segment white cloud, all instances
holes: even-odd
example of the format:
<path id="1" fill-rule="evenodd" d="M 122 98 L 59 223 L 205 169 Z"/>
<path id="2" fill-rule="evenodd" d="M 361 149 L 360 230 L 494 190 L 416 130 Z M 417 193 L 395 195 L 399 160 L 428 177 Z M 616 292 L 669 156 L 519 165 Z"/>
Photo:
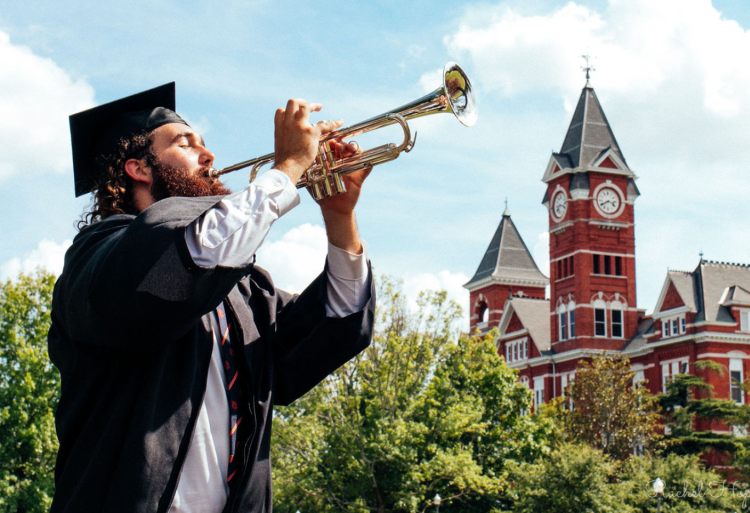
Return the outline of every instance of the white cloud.
<path id="1" fill-rule="evenodd" d="M 17 174 L 31 174 L 67 171 L 71 166 L 68 118 L 70 114 L 92 106 L 94 102 L 94 90 L 83 80 L 72 77 L 51 60 L 34 54 L 30 49 L 13 44 L 6 33 L 0 31 L 0 61 L 5 72 L 0 74 L 0 151 L 0 181 Z"/>
<path id="2" fill-rule="evenodd" d="M 21 273 L 31 273 L 39 269 L 44 269 L 58 276 L 62 271 L 65 252 L 72 242 L 71 240 L 66 240 L 61 243 L 57 243 L 47 239 L 40 241 L 37 247 L 22 257 L 16 257 L 9 260 L 0 265 L 0 279 L 4 280 L 9 279 L 13 279 Z"/>
<path id="3" fill-rule="evenodd" d="M 287 291 L 296 293 L 300 292 L 323 270 L 327 251 L 327 239 L 323 227 L 306 223 L 288 231 L 279 240 L 271 242 L 267 241 L 262 245 L 257 254 L 257 264 L 270 272 L 276 286 Z"/>
<path id="4" fill-rule="evenodd" d="M 569 70 L 576 68 L 579 56 L 589 48 L 603 23 L 599 15 L 585 7 L 571 3 L 547 16 L 524 16 L 505 6 L 471 9 L 456 32 L 445 39 L 446 44 L 452 52 L 461 55 L 469 54 L 482 75 L 485 90 L 499 90 L 504 96 L 530 90 L 543 90 L 560 85 L 560 80 L 570 76 Z"/>
<path id="5" fill-rule="evenodd" d="M 264 242 L 257 254 L 257 263 L 270 272 L 277 287 L 295 293 L 301 292 L 323 269 L 327 252 L 327 242 L 324 227 L 307 223 L 287 231 L 278 241 Z M 468 326 L 468 317 L 466 309 L 466 292 L 462 285 L 470 279 L 464 274 L 444 270 L 437 273 L 422 273 L 406 276 L 395 276 L 403 281 L 403 290 L 411 307 L 416 309 L 416 300 L 419 293 L 428 290 L 435 291 L 446 290 L 449 298 L 457 302 L 462 309 L 461 327 Z"/>
<path id="6" fill-rule="evenodd" d="M 470 60 L 485 93 L 505 97 L 532 92 L 556 92 L 571 111 L 583 81 L 581 54 L 592 54 L 594 59 L 593 85 L 606 100 L 604 106 L 610 117 L 624 117 L 632 126 L 615 125 L 616 132 L 632 130 L 625 152 L 633 155 L 633 143 L 648 148 L 659 147 L 663 154 L 684 155 L 686 148 L 694 153 L 701 151 L 705 157 L 727 158 L 724 141 L 730 141 L 735 149 L 746 145 L 750 142 L 750 69 L 736 56 L 750 54 L 750 33 L 734 21 L 725 19 L 707 0 L 611 0 L 606 8 L 599 12 L 572 2 L 546 15 L 525 16 L 507 7 L 474 7 L 465 17 L 457 31 L 444 39 L 449 51 Z"/>

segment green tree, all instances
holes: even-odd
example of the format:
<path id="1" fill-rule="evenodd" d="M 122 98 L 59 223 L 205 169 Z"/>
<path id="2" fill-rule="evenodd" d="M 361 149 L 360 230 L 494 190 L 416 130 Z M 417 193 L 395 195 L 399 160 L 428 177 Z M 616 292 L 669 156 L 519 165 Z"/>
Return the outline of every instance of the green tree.
<path id="1" fill-rule="evenodd" d="M 54 487 L 53 471 L 57 445 L 54 422 L 54 412 L 59 396 L 59 376 L 47 356 L 47 334 L 50 324 L 50 305 L 55 278 L 50 274 L 40 272 L 31 276 L 22 274 L 15 281 L 7 281 L 0 285 L 0 433 L 0 512 L 40 512 L 49 510 Z"/>
<path id="2" fill-rule="evenodd" d="M 533 463 L 512 464 L 510 480 L 514 483 L 512 512 L 521 513 L 630 513 L 636 510 L 625 505 L 619 488 L 612 484 L 616 478 L 617 466 L 611 459 L 600 451 L 584 444 L 563 444 L 548 456 Z"/>
<path id="3" fill-rule="evenodd" d="M 547 456 L 532 463 L 512 464 L 509 479 L 513 484 L 513 513 L 646 513 L 711 513 L 747 511 L 746 499 L 747 491 L 738 485 L 728 483 L 717 473 L 704 469 L 697 456 L 682 456 L 671 454 L 665 457 L 634 456 L 625 460 L 616 460 L 585 444 L 564 444 Z M 665 483 L 664 493 L 660 500 L 653 492 L 653 481 L 659 476 Z"/>
<path id="4" fill-rule="evenodd" d="M 585 361 L 580 364 L 576 372 L 575 380 L 570 390 L 573 406 L 572 411 L 566 415 L 565 430 L 571 441 L 585 443 L 619 459 L 627 458 L 632 455 L 636 446 L 651 447 L 658 439 L 657 424 L 659 420 L 655 398 L 640 384 L 633 386 L 633 376 L 628 358 L 610 357 L 598 357 L 589 362 Z"/>
<path id="5" fill-rule="evenodd" d="M 663 480 L 665 484 L 664 493 L 661 499 L 661 512 L 666 513 L 714 513 L 748 511 L 747 492 L 740 483 L 733 484 L 726 481 L 724 477 L 711 470 L 706 470 L 696 454 L 687 456 L 674 454 L 670 454 L 663 457 L 646 456 L 633 458 L 622 463 L 618 473 L 620 493 L 626 505 L 635 509 L 635 511 L 656 512 L 660 502 L 653 492 L 653 482 L 657 477 Z"/>
<path id="6" fill-rule="evenodd" d="M 517 381 L 517 375 L 498 359 L 491 335 L 481 338 L 462 337 L 457 341 L 451 328 L 458 316 L 458 307 L 446 299 L 445 293 L 420 295 L 418 312 L 410 313 L 398 288 L 387 279 L 379 291 L 379 327 L 370 348 L 292 406 L 280 410 L 275 422 L 273 446 L 276 511 L 283 512 L 422 512 L 431 507 L 428 501 L 438 492 L 443 498 L 441 512 L 488 512 L 507 504 L 506 462 L 510 459 L 533 459 L 549 451 L 549 440 L 554 439 L 554 427 L 547 417 L 521 414 L 530 408 L 531 393 Z"/>

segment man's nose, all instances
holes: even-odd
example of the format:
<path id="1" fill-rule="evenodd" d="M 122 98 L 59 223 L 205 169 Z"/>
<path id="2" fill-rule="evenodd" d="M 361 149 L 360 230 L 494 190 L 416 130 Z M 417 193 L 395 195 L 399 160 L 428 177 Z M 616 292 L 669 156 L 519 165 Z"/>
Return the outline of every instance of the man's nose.
<path id="1" fill-rule="evenodd" d="M 201 166 L 210 167 L 213 163 L 215 159 L 215 155 L 207 148 L 203 147 L 201 153 L 200 158 L 200 162 Z"/>

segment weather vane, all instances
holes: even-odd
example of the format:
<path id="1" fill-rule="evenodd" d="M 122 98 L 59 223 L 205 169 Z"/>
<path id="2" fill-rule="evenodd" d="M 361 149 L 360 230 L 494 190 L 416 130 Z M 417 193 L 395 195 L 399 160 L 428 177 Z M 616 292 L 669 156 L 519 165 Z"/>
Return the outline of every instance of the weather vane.
<path id="1" fill-rule="evenodd" d="M 591 71 L 595 71 L 597 69 L 592 66 L 590 62 L 591 58 L 589 54 L 585 54 L 581 56 L 586 62 L 586 66 L 581 68 L 583 70 L 586 72 L 586 87 L 590 87 L 590 75 Z"/>

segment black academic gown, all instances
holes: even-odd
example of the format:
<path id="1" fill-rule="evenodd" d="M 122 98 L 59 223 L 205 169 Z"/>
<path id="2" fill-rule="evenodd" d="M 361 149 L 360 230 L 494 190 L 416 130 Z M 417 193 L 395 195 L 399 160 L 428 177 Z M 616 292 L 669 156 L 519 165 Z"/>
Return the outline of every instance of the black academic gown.
<path id="1" fill-rule="evenodd" d="M 60 446 L 56 467 L 56 490 L 51 512 L 116 512 L 139 513 L 166 512 L 170 506 L 205 391 L 212 348 L 209 313 L 225 298 L 244 350 L 245 388 L 252 425 L 247 442 L 239 450 L 245 464 L 225 511 L 271 512 L 270 432 L 273 404 L 289 404 L 369 344 L 372 333 L 375 293 L 362 311 L 340 319 L 325 317 L 326 281 L 324 272 L 300 296 L 293 297 L 275 289 L 267 273 L 257 267 L 201 269 L 192 264 L 184 239 L 185 227 L 215 202 L 216 198 L 170 198 L 154 204 L 138 216 L 116 215 L 81 230 L 66 255 L 64 269 L 55 287 L 48 353 L 61 374 L 62 391 L 55 419 Z"/>

